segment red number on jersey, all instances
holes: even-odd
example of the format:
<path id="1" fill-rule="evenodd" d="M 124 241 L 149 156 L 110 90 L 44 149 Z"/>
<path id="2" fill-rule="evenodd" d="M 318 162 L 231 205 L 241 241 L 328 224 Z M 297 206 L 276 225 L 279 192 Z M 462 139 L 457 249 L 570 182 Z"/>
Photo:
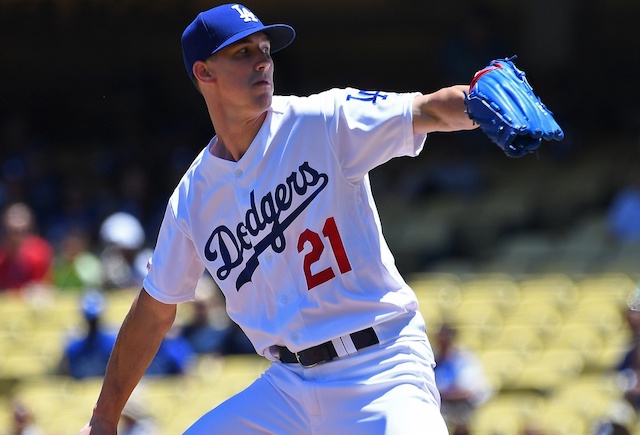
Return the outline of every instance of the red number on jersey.
<path id="1" fill-rule="evenodd" d="M 327 219 L 323 228 L 323 235 L 328 238 L 340 271 L 343 274 L 350 271 L 352 269 L 339 233 L 337 226 L 333 217 Z"/>
<path id="2" fill-rule="evenodd" d="M 319 260 L 325 248 L 322 238 L 316 232 L 306 229 L 299 237 L 297 248 L 298 252 L 302 252 L 304 246 L 308 241 L 311 245 L 311 251 L 305 255 L 303 265 L 308 288 L 310 290 L 315 287 L 334 278 L 335 274 L 331 267 L 326 268 L 316 273 L 311 272 L 312 265 Z M 332 217 L 326 220 L 323 228 L 322 233 L 329 241 L 330 246 L 336 259 L 340 273 L 344 274 L 352 269 L 345 250 L 337 227 L 334 218 Z"/>

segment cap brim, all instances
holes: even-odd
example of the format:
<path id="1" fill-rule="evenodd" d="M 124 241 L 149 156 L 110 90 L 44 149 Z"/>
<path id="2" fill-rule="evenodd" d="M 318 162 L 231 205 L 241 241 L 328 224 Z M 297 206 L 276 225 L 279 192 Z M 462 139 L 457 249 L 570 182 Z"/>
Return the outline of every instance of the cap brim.
<path id="1" fill-rule="evenodd" d="M 212 55 L 224 48 L 229 46 L 255 33 L 262 32 L 268 36 L 271 44 L 271 53 L 274 53 L 283 49 L 290 45 L 296 36 L 295 31 L 292 27 L 284 24 L 276 24 L 255 28 L 253 28 L 243 32 L 240 32 L 229 38 L 214 51 L 211 53 Z"/>

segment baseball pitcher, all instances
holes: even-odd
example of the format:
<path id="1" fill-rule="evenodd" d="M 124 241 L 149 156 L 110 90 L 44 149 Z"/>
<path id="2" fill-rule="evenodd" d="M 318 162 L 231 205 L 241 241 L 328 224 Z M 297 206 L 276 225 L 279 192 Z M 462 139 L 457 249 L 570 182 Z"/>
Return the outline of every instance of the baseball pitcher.
<path id="1" fill-rule="evenodd" d="M 400 276 L 384 238 L 367 173 L 396 156 L 418 156 L 429 133 L 472 129 L 491 117 L 473 105 L 478 93 L 460 84 L 428 94 L 387 92 L 349 88 L 330 90 L 306 97 L 274 95 L 274 53 L 290 45 L 296 34 L 288 24 L 264 25 L 253 12 L 239 4 L 226 4 L 200 13 L 182 35 L 183 60 L 188 74 L 204 100 L 216 134 L 195 159 L 169 199 L 143 288 L 122 325 L 90 423 L 81 432 L 96 435 L 115 433 L 120 413 L 175 318 L 177 304 L 192 301 L 197 281 L 206 272 L 214 278 L 225 295 L 228 314 L 245 332 L 258 353 L 273 363 L 252 385 L 204 415 L 187 430 L 186 434 L 362 434 L 443 435 L 448 432 L 439 410 L 440 401 L 434 378 L 434 358 L 414 292 Z M 528 136 L 527 128 L 518 128 L 508 137 L 514 148 L 523 143 L 527 153 L 536 147 L 527 140 L 514 141 L 512 136 Z M 492 75 L 488 71 L 473 84 L 482 91 L 481 80 Z"/>

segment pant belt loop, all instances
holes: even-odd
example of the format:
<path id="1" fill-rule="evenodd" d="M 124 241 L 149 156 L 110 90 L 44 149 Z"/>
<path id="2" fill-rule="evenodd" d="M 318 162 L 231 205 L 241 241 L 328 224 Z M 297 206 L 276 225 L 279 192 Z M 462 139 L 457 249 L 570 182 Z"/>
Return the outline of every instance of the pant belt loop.
<path id="1" fill-rule="evenodd" d="M 345 348 L 347 353 L 350 355 L 357 354 L 358 350 L 355 345 L 351 336 L 352 335 L 341 336 L 340 338 Z"/>
<path id="2" fill-rule="evenodd" d="M 331 342 L 332 343 L 339 358 L 344 357 L 349 355 L 349 353 L 342 341 L 340 336 L 339 338 L 332 339 Z"/>
<path id="3" fill-rule="evenodd" d="M 330 340 L 334 347 L 338 356 L 338 357 L 342 357 L 357 354 L 358 350 L 355 345 L 351 336 L 350 335 L 346 335 Z"/>

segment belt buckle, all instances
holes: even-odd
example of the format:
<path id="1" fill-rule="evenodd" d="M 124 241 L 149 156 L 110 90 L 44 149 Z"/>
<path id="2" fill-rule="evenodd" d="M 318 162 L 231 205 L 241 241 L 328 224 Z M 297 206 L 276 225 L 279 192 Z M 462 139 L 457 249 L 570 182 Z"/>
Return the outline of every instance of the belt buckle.
<path id="1" fill-rule="evenodd" d="M 298 352 L 294 352 L 294 354 L 298 363 L 303 367 L 306 368 L 311 368 L 316 366 L 320 363 L 317 362 L 312 364 L 305 364 L 302 362 Z"/>

